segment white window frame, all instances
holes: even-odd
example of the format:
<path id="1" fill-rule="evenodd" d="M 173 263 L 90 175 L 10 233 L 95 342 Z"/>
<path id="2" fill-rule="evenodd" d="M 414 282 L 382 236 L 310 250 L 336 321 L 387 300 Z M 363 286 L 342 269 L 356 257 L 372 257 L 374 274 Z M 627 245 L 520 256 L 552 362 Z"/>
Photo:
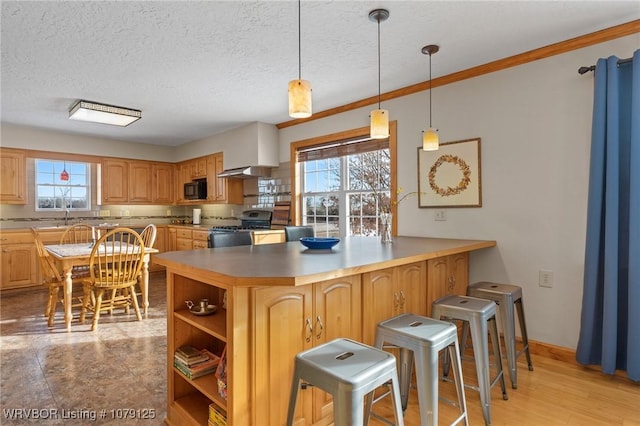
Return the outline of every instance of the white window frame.
<path id="1" fill-rule="evenodd" d="M 91 164 L 86 162 L 71 161 L 41 158 L 34 160 L 34 171 L 35 175 L 34 184 L 34 198 L 35 211 L 42 212 L 83 211 L 91 211 Z M 39 200 L 42 197 L 51 197 L 53 200 L 53 207 L 41 207 Z M 85 207 L 73 207 L 73 199 L 81 199 L 86 200 Z M 69 174 L 69 181 L 62 181 L 59 177 L 62 170 L 66 170 Z M 45 162 L 53 163 L 53 170 L 42 170 Z M 41 191 L 52 190 L 54 191 L 52 195 L 47 194 L 41 195 Z M 74 172 L 74 170 L 82 170 L 84 168 L 84 173 Z M 44 179 L 42 178 L 50 174 L 51 179 Z M 78 195 L 84 191 L 85 196 Z M 84 176 L 84 179 L 80 179 L 79 176 Z"/>

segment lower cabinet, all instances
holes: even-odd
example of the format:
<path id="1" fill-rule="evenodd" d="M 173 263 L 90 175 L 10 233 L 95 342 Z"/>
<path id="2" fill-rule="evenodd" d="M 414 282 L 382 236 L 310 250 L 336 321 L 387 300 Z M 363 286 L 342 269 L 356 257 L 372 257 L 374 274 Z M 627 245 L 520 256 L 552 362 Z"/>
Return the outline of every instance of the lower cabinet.
<path id="1" fill-rule="evenodd" d="M 255 290 L 254 323 L 255 349 L 254 353 L 255 389 L 252 404 L 255 408 L 254 424 L 285 424 L 288 407 L 290 386 L 293 375 L 293 360 L 298 353 L 339 337 L 345 337 L 360 341 L 361 316 L 360 277 L 357 275 L 294 288 L 261 288 Z M 314 387 L 300 391 L 294 425 L 327 425 L 333 422 L 333 403 L 330 395 Z"/>
<path id="2" fill-rule="evenodd" d="M 0 289 L 5 289 L 27 287 L 32 286 L 36 283 L 37 267 L 38 262 L 35 245 L 31 236 L 31 242 L 27 243 L 11 243 L 11 240 L 7 241 L 3 241 L 0 245 L 0 261 L 1 273 L 0 271 L 1 280 Z"/>
<path id="3" fill-rule="evenodd" d="M 419 315 L 427 315 L 427 285 L 426 262 L 418 262 L 409 264 L 375 271 L 363 274 L 363 296 L 362 305 L 366 307 L 363 311 L 363 342 L 370 345 L 374 345 L 375 339 L 376 325 L 380 322 L 403 313 L 411 313 Z"/>
<path id="4" fill-rule="evenodd" d="M 468 252 L 432 259 L 427 261 L 428 301 L 427 311 L 430 316 L 431 310 L 431 303 L 435 300 L 446 295 L 455 294 L 465 296 L 469 280 L 468 263 Z"/>

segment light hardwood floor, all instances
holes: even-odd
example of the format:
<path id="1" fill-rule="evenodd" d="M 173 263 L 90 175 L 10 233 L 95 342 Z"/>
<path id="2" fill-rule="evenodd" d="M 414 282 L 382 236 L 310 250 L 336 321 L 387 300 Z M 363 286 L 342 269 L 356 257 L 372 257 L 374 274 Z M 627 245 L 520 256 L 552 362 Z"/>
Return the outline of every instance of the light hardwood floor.
<path id="1" fill-rule="evenodd" d="M 49 329 L 42 313 L 47 294 L 43 291 L 0 294 L 0 409 L 25 408 L 72 410 L 81 408 L 98 410 L 128 407 L 154 409 L 154 419 L 99 419 L 95 422 L 80 420 L 11 420 L 0 410 L 0 424 L 79 425 L 91 424 L 138 425 L 162 425 L 166 408 L 166 295 L 164 274 L 152 274 L 150 285 L 151 314 L 143 321 L 136 321 L 133 315 L 104 315 L 98 332 L 90 332 L 90 321 L 85 324 L 73 323 L 72 332 L 67 333 L 62 322 L 62 313 L 59 306 L 55 328 Z M 640 426 L 640 385 L 618 376 L 611 377 L 569 362 L 533 355 L 534 371 L 529 372 L 522 356 L 518 368 L 518 390 L 512 390 L 507 377 L 508 401 L 502 400 L 498 385 L 492 389 L 492 425 L 537 426 L 570 425 L 582 426 L 601 425 Z M 478 393 L 472 390 L 466 390 L 470 425 L 484 425 Z M 413 390 L 404 420 L 407 426 L 420 425 L 417 394 Z M 456 417 L 456 408 L 440 403 L 440 425 L 447 424 Z M 466 382 L 474 382 L 475 371 L 471 361 L 463 361 L 463 369 Z M 386 416 L 390 414 L 387 398 L 374 406 L 374 412 Z M 441 394 L 453 399 L 454 389 L 451 383 L 441 382 Z M 114 365 L 124 377 L 104 381 Z M 102 377 L 101 386 L 95 386 L 94 379 Z M 283 385 L 282 392 L 289 392 L 289 384 Z M 372 420 L 370 425 L 380 425 L 384 423 Z"/>
<path id="2" fill-rule="evenodd" d="M 640 385 L 620 376 L 609 376 L 573 363 L 532 355 L 533 371 L 528 371 L 524 355 L 518 361 L 518 389 L 512 389 L 508 377 L 505 378 L 509 400 L 503 400 L 499 384 L 492 388 L 492 426 L 538 426 L 571 425 L 577 426 L 614 425 L 635 426 L 640 425 Z M 470 425 L 484 425 L 478 391 L 465 389 L 468 408 Z M 416 391 L 412 390 L 404 421 L 407 426 L 420 425 L 419 410 Z M 459 414 L 456 408 L 440 402 L 440 425 L 450 424 Z M 392 420 L 389 397 L 374 406 L 374 412 Z M 463 364 L 463 374 L 467 383 L 475 382 L 475 370 L 472 362 L 465 360 Z M 455 389 L 452 383 L 440 382 L 440 394 L 455 401 Z M 381 425 L 385 423 L 372 420 L 369 425 Z"/>

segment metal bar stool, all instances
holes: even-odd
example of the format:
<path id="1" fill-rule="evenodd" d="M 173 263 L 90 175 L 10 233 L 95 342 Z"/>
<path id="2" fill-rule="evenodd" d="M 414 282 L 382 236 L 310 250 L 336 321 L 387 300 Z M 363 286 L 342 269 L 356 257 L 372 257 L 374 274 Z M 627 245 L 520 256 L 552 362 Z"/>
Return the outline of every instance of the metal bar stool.
<path id="1" fill-rule="evenodd" d="M 395 422 L 396 426 L 404 426 L 400 399 L 399 387 L 395 357 L 387 352 L 347 339 L 337 339 L 297 354 L 295 358 L 294 371 L 287 417 L 287 425 L 292 426 L 293 424 L 300 381 L 304 381 L 333 395 L 334 413 L 334 425 L 339 426 L 361 426 L 369 420 L 363 416 L 363 404 L 367 398 L 369 408 L 372 394 L 374 390 L 390 381 L 392 386 L 391 393 L 393 401 Z"/>
<path id="2" fill-rule="evenodd" d="M 377 324 L 375 346 L 382 349 L 385 344 L 400 348 L 400 391 L 403 410 L 406 410 L 413 364 L 415 362 L 418 397 L 421 425 L 438 425 L 438 370 L 439 352 L 447 348 L 453 364 L 453 369 L 458 401 L 455 405 L 459 407 L 461 415 L 450 424 L 456 425 L 464 419 L 464 424 L 468 426 L 468 419 L 462 374 L 457 328 L 453 323 L 411 314 L 403 314 Z"/>
<path id="3" fill-rule="evenodd" d="M 489 282 L 478 282 L 468 286 L 467 294 L 472 297 L 476 297 L 494 301 L 498 306 L 502 331 L 504 336 L 510 380 L 513 389 L 517 389 L 517 359 L 525 352 L 529 371 L 533 371 L 533 366 L 531 360 L 522 299 L 522 290 L 519 286 L 507 284 L 501 284 Z M 522 337 L 523 347 L 519 352 L 516 350 L 515 319 L 514 305 L 517 311 L 520 329 Z"/>
<path id="4" fill-rule="evenodd" d="M 502 365 L 499 339 L 496 322 L 496 305 L 493 301 L 465 296 L 449 295 L 434 301 L 432 305 L 432 317 L 436 319 L 460 320 L 469 324 L 471 331 L 474 357 L 478 382 L 478 388 L 468 385 L 464 385 L 470 388 L 479 391 L 483 414 L 486 426 L 491 424 L 491 389 L 499 380 L 504 400 L 508 399 Z M 487 331 L 490 334 L 493 346 L 493 350 L 497 371 L 495 379 L 491 381 L 489 362 L 489 353 Z"/>

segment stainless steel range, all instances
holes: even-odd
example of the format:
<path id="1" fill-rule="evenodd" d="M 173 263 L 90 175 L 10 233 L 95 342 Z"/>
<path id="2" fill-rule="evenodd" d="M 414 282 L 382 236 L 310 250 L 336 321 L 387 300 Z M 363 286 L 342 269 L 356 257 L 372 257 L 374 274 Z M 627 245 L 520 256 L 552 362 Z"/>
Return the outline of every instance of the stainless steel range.
<path id="1" fill-rule="evenodd" d="M 241 215 L 241 224 L 236 226 L 215 226 L 209 229 L 210 234 L 219 233 L 244 232 L 250 232 L 251 230 L 270 229 L 271 225 L 272 212 L 267 210 L 250 210 L 246 211 L 243 211 Z M 209 238 L 209 247 L 212 247 L 211 238 Z"/>

